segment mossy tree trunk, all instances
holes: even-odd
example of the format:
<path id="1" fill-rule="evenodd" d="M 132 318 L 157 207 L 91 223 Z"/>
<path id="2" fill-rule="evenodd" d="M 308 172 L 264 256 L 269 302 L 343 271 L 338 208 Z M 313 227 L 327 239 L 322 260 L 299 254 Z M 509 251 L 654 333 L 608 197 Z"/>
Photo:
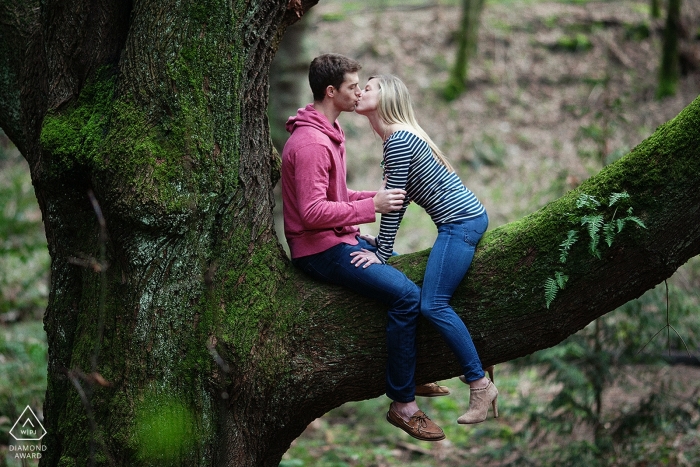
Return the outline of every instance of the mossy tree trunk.
<path id="1" fill-rule="evenodd" d="M 268 68 L 282 32 L 297 17 L 294 7 L 308 9 L 313 2 L 261 1 L 152 1 L 92 0 L 29 2 L 2 0 L 0 4 L 0 124 L 28 160 L 45 224 L 52 262 L 50 298 L 44 321 L 49 343 L 49 382 L 44 410 L 47 448 L 40 465 L 62 467 L 91 465 L 276 466 L 289 445 L 313 419 L 344 402 L 379 396 L 384 389 L 384 307 L 342 290 L 312 282 L 293 269 L 275 237 L 272 219 L 272 189 L 278 178 L 279 160 L 273 155 L 266 118 Z M 582 185 L 578 191 L 600 196 L 625 189 L 632 197 L 636 214 L 644 219 L 648 229 L 626 229 L 600 260 L 573 250 L 566 267 L 570 282 L 547 309 L 542 286 L 558 263 L 558 246 L 570 226 L 566 220 L 578 193 L 572 193 L 521 220 L 486 234 L 471 271 L 452 301 L 469 326 L 485 364 L 502 362 L 554 345 L 592 321 L 664 280 L 700 248 L 700 98 L 626 157 Z M 419 329 L 418 380 L 444 379 L 458 374 L 458 365 L 435 332 L 424 323 Z M 427 251 L 398 258 L 396 265 L 420 283 Z"/>

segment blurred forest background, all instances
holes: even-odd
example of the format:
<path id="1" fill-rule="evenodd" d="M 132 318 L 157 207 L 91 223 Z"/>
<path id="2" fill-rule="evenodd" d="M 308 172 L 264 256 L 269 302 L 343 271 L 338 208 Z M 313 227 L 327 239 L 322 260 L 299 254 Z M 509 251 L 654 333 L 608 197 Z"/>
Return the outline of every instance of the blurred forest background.
<path id="1" fill-rule="evenodd" d="M 283 122 L 311 99 L 307 78 L 308 63 L 319 53 L 338 52 L 362 62 L 361 85 L 373 73 L 393 73 L 405 81 L 411 92 L 420 123 L 448 156 L 467 185 L 485 203 L 493 229 L 541 208 L 626 153 L 700 95 L 700 2 L 696 0 L 566 0 L 557 2 L 534 0 L 321 0 L 283 39 L 271 73 L 270 124 L 274 144 L 280 153 L 286 138 Z M 501 417 L 468 428 L 455 423 L 468 406 L 468 389 L 456 379 L 442 382 L 453 390 L 449 397 L 419 400 L 420 407 L 445 429 L 447 440 L 436 443 L 419 442 L 388 424 L 384 418 L 389 402 L 385 397 L 345 404 L 312 423 L 286 454 L 281 466 L 552 466 L 700 466 L 700 259 L 694 258 L 663 284 L 594 322 L 556 347 L 496 367 Z M 36 465 L 13 459 L 9 430 L 27 404 L 41 417 L 46 382 L 46 338 L 41 321 L 48 294 L 49 258 L 39 212 L 26 163 L 5 135 L 0 132 L 0 466 Z M 364 117 L 345 113 L 339 118 L 347 136 L 348 185 L 355 189 L 377 189 L 381 180 L 381 144 Z M 421 209 L 410 205 L 395 247 L 401 254 L 431 247 L 437 232 Z M 678 40 L 671 64 L 678 78 L 659 84 L 668 15 L 678 5 L 679 13 L 674 17 Z M 277 232 L 282 237 L 281 202 L 277 199 Z M 468 66 L 455 67 L 459 56 L 468 57 Z M 362 227 L 376 234 L 377 224 Z M 459 40 L 471 33 L 474 43 Z"/>

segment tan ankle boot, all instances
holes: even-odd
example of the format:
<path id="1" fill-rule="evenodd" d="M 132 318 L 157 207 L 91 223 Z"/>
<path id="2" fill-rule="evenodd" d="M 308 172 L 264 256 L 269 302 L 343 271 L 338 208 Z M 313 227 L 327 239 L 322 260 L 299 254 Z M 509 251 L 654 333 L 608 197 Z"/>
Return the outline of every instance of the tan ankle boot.
<path id="1" fill-rule="evenodd" d="M 498 390 L 490 380 L 488 384 L 485 388 L 470 389 L 470 397 L 469 408 L 467 412 L 458 418 L 458 423 L 463 424 L 473 424 L 483 422 L 487 417 L 489 403 L 493 406 L 494 417 L 498 418 L 497 400 Z"/>

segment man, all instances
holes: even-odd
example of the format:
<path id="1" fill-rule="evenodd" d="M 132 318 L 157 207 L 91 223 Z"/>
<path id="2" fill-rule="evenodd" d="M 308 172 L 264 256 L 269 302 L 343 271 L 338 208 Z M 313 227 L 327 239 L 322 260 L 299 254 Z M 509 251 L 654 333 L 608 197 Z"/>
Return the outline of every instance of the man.
<path id="1" fill-rule="evenodd" d="M 314 101 L 288 120 L 286 127 L 291 134 L 282 152 L 282 191 L 285 234 L 294 264 L 310 276 L 323 281 L 340 285 L 389 305 L 387 329 L 387 396 L 393 400 L 386 419 L 418 440 L 434 441 L 444 439 L 444 431 L 419 410 L 415 400 L 416 325 L 420 311 L 420 289 L 401 272 L 387 264 L 361 264 L 356 255 L 373 247 L 360 237 L 356 225 L 375 221 L 377 213 L 386 213 L 401 209 L 406 193 L 398 189 L 360 192 L 347 189 L 344 134 L 336 118 L 343 112 L 353 112 L 361 96 L 358 72 L 362 67 L 356 61 L 337 54 L 326 54 L 313 59 L 309 72 L 309 79 Z"/>

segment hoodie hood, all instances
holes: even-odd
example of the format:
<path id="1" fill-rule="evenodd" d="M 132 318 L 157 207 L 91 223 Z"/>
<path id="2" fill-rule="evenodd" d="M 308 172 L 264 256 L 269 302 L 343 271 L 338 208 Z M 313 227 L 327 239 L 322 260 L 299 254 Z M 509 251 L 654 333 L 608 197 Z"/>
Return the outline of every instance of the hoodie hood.
<path id="1" fill-rule="evenodd" d="M 329 137 L 334 143 L 339 144 L 345 142 L 344 133 L 337 121 L 331 126 L 327 118 L 313 107 L 313 104 L 309 104 L 304 108 L 299 109 L 296 115 L 289 118 L 286 124 L 287 131 L 291 134 L 298 128 L 307 126 L 316 129 Z"/>

